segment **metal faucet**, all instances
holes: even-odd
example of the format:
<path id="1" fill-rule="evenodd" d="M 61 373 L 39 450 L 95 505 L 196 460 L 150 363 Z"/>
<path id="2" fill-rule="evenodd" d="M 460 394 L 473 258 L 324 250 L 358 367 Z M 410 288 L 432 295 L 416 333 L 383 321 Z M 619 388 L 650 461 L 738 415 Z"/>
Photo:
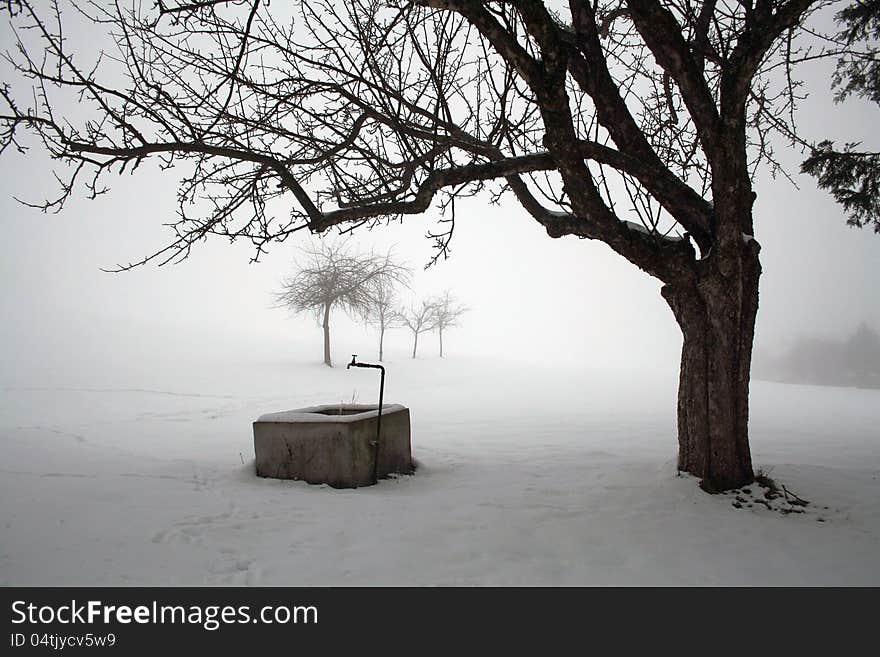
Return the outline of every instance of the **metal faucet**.
<path id="1" fill-rule="evenodd" d="M 346 370 L 353 367 L 379 369 L 381 372 L 380 382 L 379 403 L 377 422 L 377 435 L 376 439 L 373 443 L 374 447 L 373 484 L 378 483 L 379 444 L 381 433 L 381 420 L 383 407 L 385 372 L 384 366 L 376 364 L 360 363 L 356 361 L 357 354 L 353 354 L 351 362 L 347 364 Z"/>

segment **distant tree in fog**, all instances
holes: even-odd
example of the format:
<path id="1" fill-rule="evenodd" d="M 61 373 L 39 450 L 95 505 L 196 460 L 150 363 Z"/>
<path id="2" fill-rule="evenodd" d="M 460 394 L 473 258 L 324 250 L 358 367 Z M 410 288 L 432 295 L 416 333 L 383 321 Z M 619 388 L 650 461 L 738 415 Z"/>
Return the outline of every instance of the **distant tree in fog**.
<path id="1" fill-rule="evenodd" d="M 448 289 L 440 296 L 433 300 L 434 312 L 434 324 L 439 336 L 439 354 L 442 359 L 443 355 L 443 334 L 444 330 L 458 325 L 458 321 L 462 315 L 470 309 L 459 304 L 453 294 Z"/>
<path id="2" fill-rule="evenodd" d="M 863 322 L 845 341 L 826 338 L 803 337 L 795 341 L 789 349 L 766 368 L 768 375 L 772 378 L 794 383 L 880 388 L 880 334 Z"/>
<path id="3" fill-rule="evenodd" d="M 368 302 L 367 312 L 364 317 L 366 323 L 376 327 L 379 332 L 378 355 L 379 362 L 384 359 L 384 338 L 386 330 L 400 327 L 404 325 L 400 312 L 397 307 L 397 294 L 394 286 L 398 281 L 390 280 L 377 284 Z"/>
<path id="4" fill-rule="evenodd" d="M 297 312 L 312 311 L 323 328 L 324 365 L 332 367 L 330 340 L 330 317 L 332 308 L 340 308 L 351 316 L 366 317 L 371 313 L 375 299 L 383 289 L 409 280 L 410 270 L 405 266 L 395 261 L 390 251 L 386 255 L 352 253 L 346 243 L 332 243 L 321 241 L 318 246 L 304 248 L 305 262 L 298 266 L 298 271 L 283 282 L 281 291 L 277 295 L 278 304 Z"/>
<path id="5" fill-rule="evenodd" d="M 416 358 L 419 334 L 433 330 L 436 326 L 435 302 L 432 300 L 424 300 L 418 305 L 413 305 L 400 311 L 400 316 L 403 323 L 413 333 L 413 344 L 412 359 Z"/>
<path id="6" fill-rule="evenodd" d="M 841 363 L 845 377 L 846 384 L 862 387 L 880 388 L 880 335 L 872 328 L 863 322 L 850 337 L 843 343 L 841 351 Z"/>

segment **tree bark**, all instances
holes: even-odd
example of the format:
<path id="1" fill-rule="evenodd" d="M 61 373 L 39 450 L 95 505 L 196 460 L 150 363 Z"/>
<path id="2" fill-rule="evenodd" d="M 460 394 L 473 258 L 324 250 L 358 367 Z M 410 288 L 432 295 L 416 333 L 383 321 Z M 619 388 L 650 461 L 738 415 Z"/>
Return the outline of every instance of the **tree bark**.
<path id="1" fill-rule="evenodd" d="M 443 331 L 442 326 L 438 328 L 439 334 L 439 355 L 441 359 L 443 356 Z"/>
<path id="2" fill-rule="evenodd" d="M 412 358 L 415 359 L 416 357 L 417 348 L 418 342 L 418 337 L 419 333 L 418 332 L 414 332 L 414 343 L 413 347 Z"/>
<path id="3" fill-rule="evenodd" d="M 383 361 L 383 350 L 384 336 L 385 328 L 384 323 L 380 324 L 379 348 L 379 352 L 378 359 L 380 362 Z"/>
<path id="4" fill-rule="evenodd" d="M 683 335 L 678 403 L 679 470 L 701 477 L 701 486 L 710 493 L 740 487 L 754 480 L 748 437 L 748 401 L 751 359 L 758 300 L 758 281 L 761 270 L 756 242 L 747 242 L 741 246 L 742 255 L 735 258 L 736 266 L 718 268 L 710 261 L 694 280 L 679 284 L 666 284 L 661 293 L 672 309 Z"/>
<path id="5" fill-rule="evenodd" d="M 332 368 L 330 345 L 330 328 L 329 323 L 330 309 L 330 305 L 325 305 L 322 328 L 323 326 L 324 350 L 324 364 Z"/>

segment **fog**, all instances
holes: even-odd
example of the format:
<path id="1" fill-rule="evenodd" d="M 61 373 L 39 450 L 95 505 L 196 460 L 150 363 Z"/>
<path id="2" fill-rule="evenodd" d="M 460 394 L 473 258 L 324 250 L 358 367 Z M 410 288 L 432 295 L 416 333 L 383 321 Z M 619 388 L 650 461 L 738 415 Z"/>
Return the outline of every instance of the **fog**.
<path id="1" fill-rule="evenodd" d="M 415 270 L 411 290 L 400 290 L 405 305 L 450 290 L 469 310 L 445 336 L 442 362 L 435 332 L 420 337 L 417 361 L 407 329 L 390 330 L 385 339 L 386 401 L 412 410 L 405 436 L 418 467 L 414 477 L 393 471 L 374 486 L 340 490 L 257 474 L 254 420 L 266 413 L 340 402 L 375 403 L 378 382 L 375 370 L 343 369 L 353 353 L 364 363 L 377 359 L 377 330 L 336 311 L 330 322 L 335 370 L 322 366 L 322 330 L 311 314 L 293 316 L 274 301 L 301 248 L 318 238 L 300 232 L 253 261 L 253 247 L 216 238 L 196 244 L 188 260 L 159 267 L 151 263 L 118 274 L 101 271 L 141 260 L 173 242 L 178 172 L 144 161 L 133 175 L 108 176 L 109 192 L 92 201 L 78 188 L 61 214 L 45 214 L 21 204 L 58 196 L 51 162 L 35 148 L 25 155 L 9 152 L 0 157 L 0 428 L 5 458 L 0 478 L 0 585 L 177 586 L 546 585 L 880 585 L 880 453 L 877 449 L 878 398 L 880 385 L 880 305 L 876 291 L 880 235 L 847 226 L 842 208 L 797 169 L 805 154 L 777 142 L 775 152 L 794 180 L 761 172 L 756 179 L 755 230 L 763 265 L 749 411 L 750 457 L 765 483 L 707 496 L 677 462 L 676 404 L 681 335 L 656 281 L 597 241 L 551 237 L 508 196 L 492 206 L 487 195 L 458 201 L 451 256 L 426 269 L 434 253 L 428 233 L 438 231 L 436 210 L 350 237 L 352 249 L 393 253 Z M 818 62 L 803 70 L 811 97 L 800 106 L 803 139 L 875 142 L 880 108 L 853 100 L 834 106 L 828 86 L 833 62 Z M 783 500 L 764 487 L 770 473 L 788 487 Z"/>
<path id="2" fill-rule="evenodd" d="M 110 193 L 89 202 L 79 190 L 60 215 L 45 214 L 17 203 L 12 196 L 37 202 L 56 193 L 50 163 L 33 152 L 27 157 L 7 153 L 0 161 L 0 221 L 2 226 L 0 302 L 0 358 L 5 382 L 94 377 L 136 379 L 157 368 L 171 375 L 195 357 L 233 361 L 256 358 L 290 364 L 320 362 L 321 332 L 311 316 L 293 317 L 271 305 L 282 278 L 291 273 L 296 250 L 313 238 L 298 234 L 251 264 L 252 250 L 247 244 L 230 244 L 218 238 L 199 244 L 186 262 L 158 267 L 151 263 L 124 273 L 104 273 L 101 269 L 138 260 L 170 242 L 173 233 L 161 225 L 174 219 L 176 174 L 145 165 L 134 174 L 113 179 Z M 448 355 L 640 374 L 652 371 L 675 381 L 680 343 L 680 332 L 659 293 L 659 283 L 620 258 L 603 244 L 570 237 L 553 240 L 510 197 L 493 207 L 485 196 L 459 202 L 451 257 L 425 270 L 433 249 L 426 235 L 438 218 L 435 210 L 387 227 L 356 232 L 351 242 L 361 250 L 390 248 L 417 271 L 411 290 L 403 292 L 404 301 L 451 290 L 471 310 L 445 338 Z M 880 235 L 847 227 L 841 208 L 808 177 L 796 174 L 802 154 L 779 143 L 777 152 L 798 185 L 762 172 L 756 180 L 756 238 L 762 245 L 763 276 L 756 342 L 756 360 L 782 353 L 797 337 L 844 338 L 862 323 L 880 328 L 880 311 L 874 278 L 880 262 Z M 810 98 L 800 109 L 804 137 L 870 141 L 880 110 L 855 100 L 834 106 L 828 90 L 829 62 L 805 70 Z M 334 357 L 338 363 L 352 353 L 375 357 L 375 332 L 337 312 L 332 321 Z M 411 347 L 406 330 L 394 330 L 386 337 L 388 359 L 406 358 Z M 436 340 L 430 335 L 421 342 L 420 358 L 436 358 Z"/>

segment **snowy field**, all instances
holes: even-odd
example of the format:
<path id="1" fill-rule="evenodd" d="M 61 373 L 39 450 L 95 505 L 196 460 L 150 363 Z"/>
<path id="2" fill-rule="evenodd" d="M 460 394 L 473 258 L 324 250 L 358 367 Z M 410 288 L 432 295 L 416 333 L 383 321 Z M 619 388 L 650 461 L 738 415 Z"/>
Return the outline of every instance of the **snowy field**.
<path id="1" fill-rule="evenodd" d="M 7 368 L 0 380 L 0 585 L 880 585 L 880 391 L 753 383 L 752 430 L 754 462 L 811 504 L 803 514 L 784 515 L 761 507 L 734 509 L 732 496 L 709 496 L 675 470 L 675 371 L 662 376 L 595 372 L 576 362 L 555 369 L 463 357 L 392 358 L 385 400 L 410 406 L 414 454 L 420 465 L 417 474 L 357 490 L 339 490 L 296 482 L 258 479 L 254 474 L 251 422 L 262 413 L 337 401 L 373 402 L 379 377 L 370 370 L 327 369 L 303 355 L 253 358 L 230 353 L 227 360 L 156 356 L 150 371 L 126 369 L 125 363 L 94 365 L 89 376 L 79 362 L 74 374 Z"/>

